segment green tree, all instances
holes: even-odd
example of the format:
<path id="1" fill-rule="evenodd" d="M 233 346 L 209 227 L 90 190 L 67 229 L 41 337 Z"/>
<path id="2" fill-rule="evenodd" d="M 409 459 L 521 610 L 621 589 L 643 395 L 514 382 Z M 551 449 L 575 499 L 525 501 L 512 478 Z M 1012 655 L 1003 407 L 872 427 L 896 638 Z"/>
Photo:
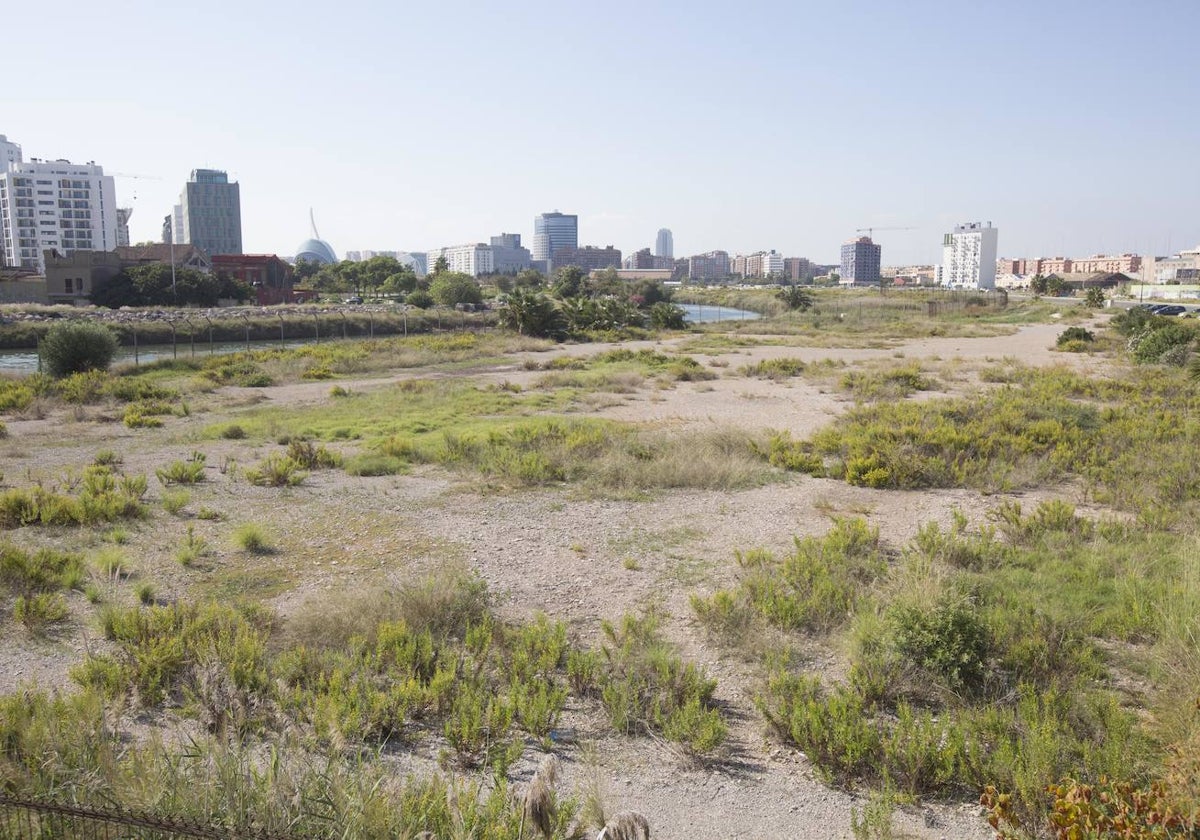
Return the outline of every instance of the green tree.
<path id="1" fill-rule="evenodd" d="M 1032 293 L 1036 295 L 1042 295 L 1046 294 L 1048 287 L 1047 279 L 1040 274 L 1036 274 L 1031 279 L 1029 283 L 1029 288 Z"/>
<path id="2" fill-rule="evenodd" d="M 650 306 L 649 311 L 650 324 L 658 329 L 664 329 L 677 330 L 686 328 L 686 315 L 684 310 L 678 306 L 664 301 L 659 301 Z"/>
<path id="3" fill-rule="evenodd" d="M 1053 274 L 1046 278 L 1046 290 L 1049 295 L 1054 296 L 1060 296 L 1065 293 L 1067 289 L 1066 282 L 1059 276 Z"/>
<path id="4" fill-rule="evenodd" d="M 430 286 L 430 293 L 435 300 L 442 305 L 453 306 L 463 303 L 477 304 L 482 302 L 482 291 L 477 281 L 472 277 L 463 273 L 445 271 L 437 273 Z"/>
<path id="5" fill-rule="evenodd" d="M 246 300 L 252 296 L 252 290 L 245 284 L 232 278 L 203 273 L 190 268 L 177 268 L 173 278 L 170 264 L 154 263 L 127 268 L 107 282 L 94 288 L 91 299 L 94 304 L 111 308 L 126 306 L 196 306 L 213 307 L 223 298 Z"/>
<path id="6" fill-rule="evenodd" d="M 527 289 L 517 289 L 510 294 L 506 303 L 499 311 L 500 324 L 523 335 L 559 338 L 564 333 L 565 325 L 563 316 L 552 300 L 544 294 Z"/>
<path id="7" fill-rule="evenodd" d="M 779 290 L 776 295 L 790 310 L 801 311 L 806 311 L 812 307 L 814 303 L 813 295 L 807 290 L 795 285 L 789 285 Z"/>
<path id="8" fill-rule="evenodd" d="M 49 374 L 57 378 L 91 370 L 104 370 L 108 368 L 118 349 L 118 342 L 113 332 L 106 326 L 98 323 L 83 321 L 69 321 L 53 325 L 40 343 L 40 353 Z"/>
<path id="9" fill-rule="evenodd" d="M 310 279 L 316 276 L 322 267 L 320 263 L 301 258 L 296 260 L 294 267 L 294 279 L 297 281 L 302 281 Z"/>
<path id="10" fill-rule="evenodd" d="M 433 270 L 430 274 L 439 275 L 449 271 L 448 261 L 444 255 L 437 257 Z"/>
<path id="11" fill-rule="evenodd" d="M 1106 297 L 1103 289 L 1099 287 L 1092 287 L 1087 290 L 1085 297 L 1085 305 L 1091 308 L 1101 308 L 1104 306 Z"/>
<path id="12" fill-rule="evenodd" d="M 404 272 L 407 268 L 394 257 L 381 255 L 373 257 L 358 264 L 358 275 L 361 283 L 373 296 L 381 289 L 393 275 Z"/>
<path id="13" fill-rule="evenodd" d="M 417 287 L 418 280 L 415 273 L 411 267 L 403 266 L 402 270 L 389 276 L 383 284 L 383 291 L 390 294 L 406 293 L 414 291 Z"/>
<path id="14" fill-rule="evenodd" d="M 583 270 L 577 266 L 564 266 L 556 271 L 554 280 L 553 289 L 554 294 L 561 298 L 578 298 L 586 291 L 584 281 L 585 277 Z"/>
<path id="15" fill-rule="evenodd" d="M 670 291 L 657 280 L 642 279 L 634 282 L 631 286 L 629 296 L 636 303 L 645 307 L 652 307 L 659 302 L 669 302 L 671 298 Z"/>
<path id="16" fill-rule="evenodd" d="M 539 288 L 545 285 L 546 278 L 542 273 L 533 268 L 523 270 L 517 274 L 514 280 L 514 286 L 518 288 Z"/>

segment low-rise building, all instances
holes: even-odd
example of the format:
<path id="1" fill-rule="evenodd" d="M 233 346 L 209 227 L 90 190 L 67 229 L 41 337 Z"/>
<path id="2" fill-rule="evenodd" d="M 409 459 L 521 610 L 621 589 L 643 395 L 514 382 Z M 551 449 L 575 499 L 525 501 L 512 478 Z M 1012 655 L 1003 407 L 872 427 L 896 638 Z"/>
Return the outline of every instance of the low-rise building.
<path id="1" fill-rule="evenodd" d="M 88 305 L 93 289 L 109 281 L 120 273 L 127 266 L 117 251 L 76 250 L 66 254 L 53 250 L 46 250 L 43 255 L 45 271 L 46 295 L 48 302 L 75 305 Z"/>
<path id="2" fill-rule="evenodd" d="M 145 245 L 123 246 L 115 248 L 115 252 L 126 266 L 160 263 L 169 265 L 173 262 L 177 268 L 189 268 L 205 273 L 212 273 L 212 259 L 203 249 L 195 245 L 188 244 L 172 246 L 168 243 L 153 243 Z"/>
<path id="3" fill-rule="evenodd" d="M 532 259 L 530 250 L 522 246 L 521 234 L 501 233 L 500 235 L 491 237 L 490 244 L 493 256 L 493 272 L 500 274 L 516 274 L 531 267 Z"/>
<path id="4" fill-rule="evenodd" d="M 235 255 L 216 255 L 211 258 L 213 272 L 219 276 L 242 281 L 252 288 L 258 305 L 271 305 L 296 302 L 293 292 L 293 267 L 274 254 L 239 254 Z"/>

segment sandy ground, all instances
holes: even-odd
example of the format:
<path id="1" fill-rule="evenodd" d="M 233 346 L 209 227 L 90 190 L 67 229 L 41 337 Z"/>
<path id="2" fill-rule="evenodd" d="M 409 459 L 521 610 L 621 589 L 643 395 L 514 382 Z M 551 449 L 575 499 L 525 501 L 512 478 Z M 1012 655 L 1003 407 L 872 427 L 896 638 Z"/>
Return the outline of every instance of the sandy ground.
<path id="1" fill-rule="evenodd" d="M 600 621 L 652 604 L 669 614 L 666 630 L 687 656 L 705 665 L 720 681 L 718 695 L 733 719 L 729 759 L 705 768 L 691 766 L 658 741 L 609 735 L 578 708 L 563 721 L 573 740 L 592 740 L 611 810 L 634 809 L 649 815 L 656 838 L 702 840 L 721 838 L 850 838 L 851 809 L 863 801 L 819 783 L 803 755 L 772 740 L 753 707 L 754 669 L 711 645 L 693 619 L 688 599 L 734 581 L 734 551 L 758 547 L 786 550 L 794 537 L 825 532 L 831 514 L 865 515 L 891 547 L 901 547 L 928 520 L 948 524 L 955 508 L 976 519 L 1001 500 L 967 491 L 883 492 L 800 475 L 742 492 L 669 492 L 641 501 L 581 499 L 565 488 L 497 494 L 434 467 L 399 477 L 352 478 L 339 471 L 318 471 L 302 486 L 286 492 L 230 482 L 218 469 L 227 456 L 248 464 L 273 448 L 237 441 L 203 442 L 211 480 L 194 488 L 191 510 L 203 503 L 229 512 L 228 522 L 184 521 L 161 515 L 132 527 L 131 549 L 141 570 L 153 570 L 163 598 L 183 597 L 197 582 L 238 586 L 240 561 L 227 542 L 231 524 L 248 519 L 271 522 L 280 542 L 278 555 L 263 560 L 284 591 L 271 601 L 284 616 L 325 593 L 380 584 L 456 556 L 483 575 L 508 615 L 527 616 L 537 609 L 563 620 L 585 641 L 595 641 Z M 940 387 L 950 392 L 971 383 L 971 366 L 1011 356 L 1028 364 L 1095 364 L 1091 358 L 1050 352 L 1061 325 L 1036 325 L 1004 337 L 923 339 L 880 350 L 759 346 L 717 356 L 696 355 L 723 378 L 678 384 L 671 389 L 642 388 L 596 410 L 597 416 L 670 425 L 784 429 L 799 437 L 832 421 L 851 404 L 843 396 L 804 379 L 781 383 L 729 375 L 745 364 L 776 356 L 857 363 L 919 360 L 942 372 Z M 145 472 L 192 451 L 195 430 L 236 416 L 236 409 L 181 418 L 165 430 L 136 431 L 68 416 L 8 422 L 10 436 L 0 447 L 7 484 L 88 461 L 100 447 L 124 453 L 126 472 Z M 87 649 L 100 644 L 82 621 L 51 641 L 33 642 L 9 629 L 0 641 L 0 693 L 30 679 L 47 686 L 67 685 L 66 670 Z M 990 838 L 976 806 L 966 803 L 914 807 L 897 813 L 897 828 L 914 837 Z M 255 390 L 270 406 L 295 407 L 328 400 L 329 384 L 317 382 Z M 188 523 L 215 548 L 213 557 L 195 569 L 182 570 L 170 557 Z M 517 355 L 510 364 L 470 373 L 478 378 L 529 384 L 542 374 L 524 369 L 525 358 L 547 359 L 543 353 Z M 574 747 L 563 753 L 567 789 L 580 786 L 587 771 Z M 841 660 L 837 651 L 815 647 L 813 669 L 837 675 Z M 413 374 L 338 383 L 364 391 Z M 583 345 L 558 348 L 550 353 L 592 355 L 602 347 Z M 677 341 L 636 345 L 668 349 Z M 406 761 L 430 763 L 432 756 L 409 756 Z M 236 399 L 238 389 L 223 389 L 222 398 Z M 522 769 L 529 773 L 537 756 L 529 756 Z M 37 539 L 71 541 L 68 534 Z"/>

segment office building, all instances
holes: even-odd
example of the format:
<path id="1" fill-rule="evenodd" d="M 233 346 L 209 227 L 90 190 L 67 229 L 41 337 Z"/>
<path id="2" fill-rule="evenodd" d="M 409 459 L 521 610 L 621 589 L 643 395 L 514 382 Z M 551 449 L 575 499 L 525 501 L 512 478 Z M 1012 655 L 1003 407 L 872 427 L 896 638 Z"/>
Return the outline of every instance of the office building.
<path id="1" fill-rule="evenodd" d="M 718 250 L 703 254 L 692 256 L 687 259 L 688 276 L 693 280 L 707 281 L 712 280 L 725 280 L 730 274 L 730 258 L 727 252 Z"/>
<path id="2" fill-rule="evenodd" d="M 576 266 L 587 272 L 609 268 L 620 269 L 622 265 L 622 252 L 610 245 L 603 248 L 592 246 L 558 248 L 552 255 L 551 262 L 555 268 L 567 266 Z"/>
<path id="3" fill-rule="evenodd" d="M 430 250 L 427 255 L 429 265 L 436 265 L 439 258 L 445 258 L 448 270 L 476 277 L 494 272 L 493 252 L 491 246 L 483 243 L 472 243 L 456 246 L 451 246 Z"/>
<path id="4" fill-rule="evenodd" d="M 656 256 L 673 259 L 673 235 L 670 229 L 663 228 L 658 231 L 656 239 L 655 250 L 654 252 Z"/>
<path id="5" fill-rule="evenodd" d="M 566 248 L 574 249 L 578 247 L 578 216 L 555 212 L 539 214 L 534 220 L 534 238 L 532 250 L 532 260 L 551 262 L 556 251 Z"/>
<path id="6" fill-rule="evenodd" d="M 44 251 L 56 251 L 64 255 L 76 250 L 110 251 L 116 246 L 118 218 L 113 177 L 103 175 L 103 168 L 93 163 L 73 164 L 66 160 L 47 161 L 34 158 L 27 161 L 20 160 L 20 147 L 4 139 L 0 154 L 5 156 L 6 171 L 0 172 L 0 250 L 5 265 L 45 272 Z"/>
<path id="7" fill-rule="evenodd" d="M 881 277 L 881 247 L 873 242 L 870 237 L 860 237 L 843 244 L 841 250 L 841 262 L 840 283 L 844 285 L 860 285 L 879 284 Z"/>
<path id="8" fill-rule="evenodd" d="M 195 169 L 180 196 L 180 203 L 176 209 L 176 227 L 174 233 L 175 244 L 193 244 L 212 254 L 239 254 L 243 253 L 240 207 L 240 188 L 237 182 L 230 182 L 225 171 L 202 169 Z"/>
<path id="9" fill-rule="evenodd" d="M 116 244 L 119 246 L 126 246 L 130 245 L 130 236 L 128 223 L 133 211 L 132 208 L 117 208 L 117 235 Z"/>
<path id="10" fill-rule="evenodd" d="M 782 278 L 784 274 L 784 259 L 782 255 L 773 250 L 761 254 L 760 265 L 761 277 L 768 278 Z"/>
<path id="11" fill-rule="evenodd" d="M 516 274 L 531 267 L 532 261 L 531 251 L 521 245 L 521 234 L 501 233 L 500 235 L 491 237 L 490 242 L 493 259 L 493 269 L 496 274 Z"/>
<path id="12" fill-rule="evenodd" d="M 943 259 L 940 284 L 956 288 L 995 289 L 998 231 L 990 222 L 985 226 L 980 223 L 969 223 L 956 226 L 952 232 L 943 237 Z"/>

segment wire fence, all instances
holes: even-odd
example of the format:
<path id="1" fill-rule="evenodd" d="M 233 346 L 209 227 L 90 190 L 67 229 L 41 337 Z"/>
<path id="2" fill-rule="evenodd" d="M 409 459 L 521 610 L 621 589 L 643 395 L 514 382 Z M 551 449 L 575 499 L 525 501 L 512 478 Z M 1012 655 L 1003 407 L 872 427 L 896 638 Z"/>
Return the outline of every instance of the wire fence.
<path id="1" fill-rule="evenodd" d="M 243 830 L 221 828 L 195 821 L 120 808 L 99 808 L 22 799 L 0 794 L 0 840 L 186 840 L 190 838 L 206 838 L 210 840 L 297 840 L 288 837 Z"/>

